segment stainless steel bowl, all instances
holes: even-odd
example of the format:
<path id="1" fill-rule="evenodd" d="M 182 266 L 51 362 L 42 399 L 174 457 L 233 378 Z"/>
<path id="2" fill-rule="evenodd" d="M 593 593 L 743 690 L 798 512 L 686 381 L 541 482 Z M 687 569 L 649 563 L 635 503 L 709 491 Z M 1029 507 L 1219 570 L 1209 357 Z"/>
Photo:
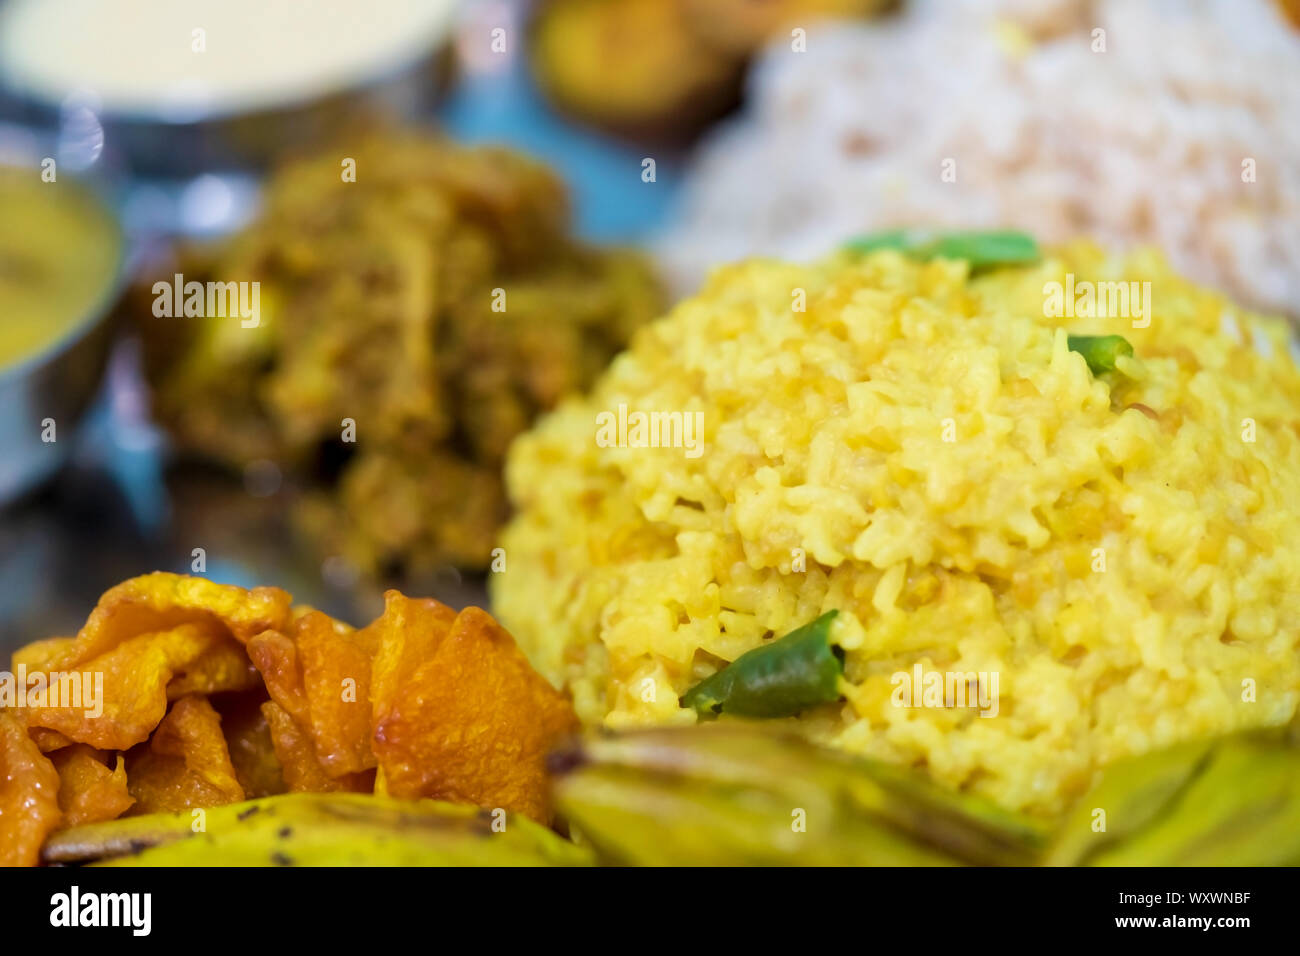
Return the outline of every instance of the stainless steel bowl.
<path id="1" fill-rule="evenodd" d="M 176 180 L 223 173 L 261 171 L 285 151 L 318 144 L 357 124 L 373 123 L 380 116 L 406 120 L 428 113 L 449 83 L 452 70 L 448 39 L 454 24 L 453 6 L 443 21 L 430 30 L 420 54 L 385 65 L 363 79 L 305 98 L 291 98 L 245 111 L 198 107 L 178 112 L 123 111 L 98 101 L 92 89 L 72 94 L 63 102 L 53 102 L 18 88 L 4 86 L 0 69 L 0 117 L 57 135 L 63 145 L 79 145 L 98 156 L 99 150 L 126 167 L 126 172 L 135 177 Z"/>
<path id="2" fill-rule="evenodd" d="M 117 225 L 118 255 L 114 279 L 102 292 L 97 302 L 63 335 L 35 353 L 0 368 L 0 505 L 6 504 L 49 477 L 69 456 L 77 426 L 99 388 L 113 335 L 113 310 L 125 287 L 129 270 L 130 248 L 119 221 L 92 182 L 80 180 L 88 198 L 98 203 L 105 214 Z M 44 420 L 53 419 L 55 441 L 44 441 Z M 14 160 L 14 151 L 0 152 L 0 159 Z M 38 161 L 32 161 L 29 167 L 37 175 Z M 7 144 L 0 129 L 0 146 Z"/>
<path id="3" fill-rule="evenodd" d="M 53 346 L 35 356 L 0 372 L 0 504 L 9 502 L 49 477 L 66 459 L 72 443 L 73 432 L 99 387 L 111 339 L 110 309 L 104 305 Z M 57 441 L 43 441 L 43 420 L 54 420 Z"/>

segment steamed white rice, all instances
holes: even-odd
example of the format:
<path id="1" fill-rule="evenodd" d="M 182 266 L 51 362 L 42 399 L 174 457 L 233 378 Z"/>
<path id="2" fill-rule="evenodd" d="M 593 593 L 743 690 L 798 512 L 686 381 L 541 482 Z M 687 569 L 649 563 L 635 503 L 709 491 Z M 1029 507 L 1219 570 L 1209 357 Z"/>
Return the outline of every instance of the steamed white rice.
<path id="1" fill-rule="evenodd" d="M 1268 0 L 944 0 L 920 0 L 894 21 L 810 29 L 806 53 L 793 53 L 787 40 L 774 43 L 752 74 L 747 115 L 703 144 L 687 187 L 679 225 L 659 245 L 662 261 L 681 292 L 693 290 L 710 266 L 756 253 L 806 260 L 823 254 L 848 236 L 889 226 L 1019 227 L 1055 243 L 1084 233 L 1116 247 L 1157 244 L 1178 268 L 1262 309 L 1300 316 L 1300 36 Z"/>

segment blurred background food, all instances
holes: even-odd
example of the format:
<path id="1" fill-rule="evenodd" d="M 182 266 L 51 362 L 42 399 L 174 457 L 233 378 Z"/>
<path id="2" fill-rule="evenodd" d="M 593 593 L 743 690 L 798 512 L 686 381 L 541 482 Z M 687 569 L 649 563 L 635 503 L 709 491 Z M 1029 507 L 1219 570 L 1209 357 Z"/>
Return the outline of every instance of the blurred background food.
<path id="1" fill-rule="evenodd" d="M 98 307 L 102 309 L 117 279 L 123 255 L 122 237 L 113 219 L 100 202 L 74 181 L 59 186 L 44 183 L 29 170 L 0 165 L 0 204 L 14 221 L 30 224 L 25 230 L 12 229 L 0 234 L 0 311 L 6 318 L 0 330 L 0 369 L 34 357 L 66 337 Z"/>
<path id="2" fill-rule="evenodd" d="M 564 395 L 584 389 L 639 325 L 659 313 L 661 297 L 647 264 L 631 253 L 598 250 L 571 238 L 567 198 L 561 181 L 543 165 L 502 149 L 460 147 L 445 138 L 409 132 L 372 135 L 278 170 L 267 186 L 262 216 L 216 249 L 189 250 L 178 263 L 147 268 L 138 306 L 156 414 L 181 450 L 244 468 L 272 469 L 300 482 L 299 525 L 317 544 L 317 561 L 336 555 L 369 577 L 431 572 L 445 564 L 484 570 L 506 510 L 500 472 L 509 441 Z M 260 281 L 262 324 L 250 330 L 224 316 L 182 321 L 153 315 L 149 302 L 154 277 L 168 281 L 176 271 L 199 281 Z M 357 182 L 343 180 L 340 156 L 356 162 Z"/>
<path id="3" fill-rule="evenodd" d="M 109 316 L 125 272 L 126 244 L 113 214 L 88 186 L 66 175 L 62 181 L 44 182 L 30 165 L 5 165 L 20 157 L 0 151 L 0 220 L 16 227 L 0 230 L 0 450 L 0 504 L 49 476 L 62 462 L 70 443 L 56 444 L 58 427 L 69 437 L 96 391 L 109 346 Z"/>
<path id="4" fill-rule="evenodd" d="M 455 273 L 435 294 L 443 305 L 493 277 L 511 290 L 512 314 L 444 309 L 435 370 L 405 396 L 375 380 L 376 361 L 412 368 L 423 359 L 354 323 L 401 321 L 365 308 L 324 326 L 309 356 L 278 350 L 272 329 L 247 329 L 234 354 L 200 356 L 195 340 L 229 346 L 231 339 L 195 317 L 154 323 L 149 353 L 188 352 L 188 385 L 216 384 L 203 440 L 195 440 L 198 410 L 177 408 L 181 387 L 155 396 L 144 381 L 138 318 L 152 319 L 150 297 L 125 302 L 112 359 L 57 369 L 59 389 L 0 376 L 7 469 L 21 443 L 34 443 L 45 482 L 17 501 L 17 481 L 0 495 L 0 642 L 12 647 L 32 633 L 64 632 L 111 582 L 149 568 L 199 570 L 224 581 L 280 581 L 314 605 L 357 619 L 378 611 L 383 586 L 360 569 L 402 570 L 413 590 L 440 595 L 456 606 L 483 599 L 481 585 L 452 562 L 475 565 L 488 550 L 502 500 L 488 465 L 512 430 L 562 390 L 588 377 L 641 315 L 654 314 L 661 295 L 631 255 L 600 253 L 591 243 L 636 240 L 664 219 L 675 189 L 680 154 L 658 155 L 659 183 L 641 183 L 641 151 L 592 134 L 548 109 L 529 77 L 524 29 L 530 7 L 519 2 L 398 2 L 358 7 L 325 2 L 274 9 L 246 3 L 157 8 L 153 0 L 43 4 L 6 0 L 0 8 L 0 155 L 38 185 L 45 161 L 55 165 L 59 186 L 90 178 L 122 225 L 131 262 L 145 268 L 264 268 L 268 307 L 303 321 L 310 297 L 343 302 L 379 259 L 396 283 L 421 273 L 410 257 L 439 254 L 423 271 L 430 284 L 440 268 Z M 359 422 L 365 467 L 348 469 L 309 434 L 328 405 L 329 384 L 316 374 L 312 394 L 276 407 L 265 392 L 235 397 L 236 383 L 258 389 L 273 380 L 306 388 L 308 360 L 359 343 L 362 366 L 331 357 L 340 390 L 370 379 L 367 412 L 432 410 L 408 438 L 408 447 L 436 434 L 420 463 L 397 461 L 401 430 L 395 421 Z M 318 152 L 328 145 L 356 158 L 375 129 L 429 128 L 430 120 L 445 132 L 439 147 L 396 133 L 398 162 L 438 167 L 385 198 L 401 170 L 386 169 L 380 143 L 365 146 L 355 203 L 309 208 L 339 164 Z M 42 231 L 27 203 L 0 203 L 0 235 L 15 247 Z M 379 243 L 371 258 L 328 272 L 351 248 L 336 227 L 347 222 L 364 232 L 353 244 Z M 277 178 L 273 214 L 264 199 L 267 171 L 295 156 L 302 187 Z M 340 474 L 347 471 L 349 495 L 366 502 L 366 514 L 339 524 Z M 454 500 L 444 529 L 420 519 L 438 501 Z M 98 394 L 81 428 L 70 410 L 84 378 L 83 402 Z M 387 230 L 381 217 L 407 200 L 427 205 L 401 209 L 404 227 Z M 40 421 L 58 419 L 58 442 L 40 442 Z M 298 226 L 328 238 L 323 248 L 289 233 Z M 175 444 L 157 420 L 162 412 L 186 439 Z M 215 434 L 211 422 L 239 410 L 227 434 Z M 232 472 L 197 466 L 196 457 L 236 465 Z M 571 295 L 576 308 L 557 314 L 554 297 Z M 446 465 L 447 485 L 425 467 L 434 459 Z M 510 146 L 519 153 L 467 150 L 475 144 Z M 195 51 L 193 30 L 203 26 L 206 49 Z M 317 294 L 306 286 L 317 277 L 330 280 Z M 51 290 L 50 309 L 72 290 Z M 618 303 L 641 288 L 647 301 Z M 11 340 L 34 332 L 8 325 Z M 153 365 L 156 380 L 180 378 Z M 51 18 L 72 27 L 46 31 Z M 396 483 L 390 496 L 375 479 Z"/>
<path id="5" fill-rule="evenodd" d="M 180 5 L 162 0 L 47 0 L 11 0 L 0 6 L 0 83 L 15 109 L 36 123 L 59 117 L 68 137 L 97 152 L 106 141 L 131 173 L 168 177 L 215 175 L 224 170 L 264 166 L 286 145 L 325 141 L 343 125 L 380 112 L 406 116 L 430 108 L 450 67 L 445 52 L 456 9 L 456 0 L 381 0 L 361 6 L 341 0 L 308 0 L 292 4 L 266 4 L 251 0 L 198 0 Z"/>
<path id="6" fill-rule="evenodd" d="M 612 133 L 651 142 L 686 140 L 739 103 L 747 60 L 763 43 L 785 29 L 804 28 L 824 19 L 869 17 L 895 5 L 893 0 L 541 0 L 531 26 L 530 49 L 532 68 L 542 88 L 559 108 Z"/>
<path id="7" fill-rule="evenodd" d="M 261 3 L 256 0 L 191 0 L 183 5 L 161 0 L 104 3 L 97 0 L 9 0 L 0 23 L 0 59 L 8 87 L 58 105 L 68 95 L 90 88 L 107 111 L 180 117 L 248 112 L 292 101 L 308 100 L 364 83 L 428 52 L 432 38 L 444 37 L 455 3 L 450 0 L 372 0 L 363 7 L 345 0 L 308 0 L 290 5 Z"/>
<path id="8" fill-rule="evenodd" d="M 679 294 L 693 289 L 711 265 L 757 253 L 804 259 L 817 256 L 846 236 L 891 226 L 975 228 L 1016 227 L 1052 243 L 1086 234 L 1115 247 L 1155 244 L 1180 268 L 1261 309 L 1300 316 L 1300 91 L 1300 37 L 1271 0 L 993 0 L 989 2 L 916 0 L 888 21 L 810 27 L 807 54 L 793 53 L 786 42 L 773 42 L 751 71 L 744 115 L 703 142 L 689 175 L 679 219 L 656 246 Z"/>

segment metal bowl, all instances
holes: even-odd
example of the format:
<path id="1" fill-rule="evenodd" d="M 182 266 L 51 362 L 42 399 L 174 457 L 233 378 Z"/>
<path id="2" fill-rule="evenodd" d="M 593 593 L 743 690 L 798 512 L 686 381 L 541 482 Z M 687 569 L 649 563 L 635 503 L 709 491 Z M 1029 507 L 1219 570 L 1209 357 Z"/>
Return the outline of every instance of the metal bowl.
<path id="1" fill-rule="evenodd" d="M 98 102 L 93 92 L 73 93 L 63 102 L 53 102 L 24 90 L 0 84 L 0 116 L 57 135 L 62 143 L 80 143 L 97 153 L 100 148 L 132 176 L 176 180 L 229 172 L 260 172 L 285 151 L 323 142 L 354 124 L 373 123 L 378 115 L 406 120 L 429 111 L 449 83 L 452 69 L 447 40 L 454 26 L 454 7 L 429 33 L 419 55 L 387 64 L 363 79 L 304 98 L 288 98 L 234 113 L 221 106 L 185 108 L 182 112 L 122 110 Z"/>
<path id="2" fill-rule="evenodd" d="M 9 502 L 48 478 L 68 457 L 76 427 L 98 391 L 113 335 L 113 309 L 124 290 L 129 272 L 130 249 L 119 220 L 91 180 L 76 180 L 88 199 L 96 203 L 117 228 L 118 256 L 113 280 L 102 291 L 96 303 L 64 334 L 38 351 L 0 369 L 0 506 Z M 48 418 L 55 422 L 55 441 L 43 441 L 43 423 Z M 40 165 L 34 160 L 30 166 L 35 176 Z M 13 158 L 12 150 L 0 158 Z"/>

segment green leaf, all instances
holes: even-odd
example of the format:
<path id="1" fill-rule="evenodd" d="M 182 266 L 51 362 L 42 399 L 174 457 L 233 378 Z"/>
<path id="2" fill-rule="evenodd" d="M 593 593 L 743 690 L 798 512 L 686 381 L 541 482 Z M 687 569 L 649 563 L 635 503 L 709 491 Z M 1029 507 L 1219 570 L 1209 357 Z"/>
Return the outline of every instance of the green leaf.
<path id="1" fill-rule="evenodd" d="M 812 706 L 836 700 L 839 696 L 838 683 L 843 671 L 841 652 L 830 642 L 830 625 L 838 611 L 832 610 L 781 638 L 743 654 L 725 668 L 698 684 L 683 696 L 682 703 L 706 715 L 729 714 L 754 717 L 781 717 L 794 715 Z"/>
<path id="2" fill-rule="evenodd" d="M 1132 356 L 1134 352 L 1133 346 L 1121 335 L 1081 336 L 1069 335 L 1068 340 L 1069 349 L 1081 354 L 1094 375 L 1115 371 L 1117 358 L 1121 356 Z"/>
<path id="3" fill-rule="evenodd" d="M 937 233 L 925 230 L 896 229 L 856 238 L 846 243 L 845 248 L 866 253 L 889 249 L 899 251 L 920 262 L 937 258 L 966 260 L 973 272 L 1005 266 L 1033 264 L 1041 259 L 1041 253 L 1035 240 L 1027 234 L 1012 230 L 1004 230 Z"/>

